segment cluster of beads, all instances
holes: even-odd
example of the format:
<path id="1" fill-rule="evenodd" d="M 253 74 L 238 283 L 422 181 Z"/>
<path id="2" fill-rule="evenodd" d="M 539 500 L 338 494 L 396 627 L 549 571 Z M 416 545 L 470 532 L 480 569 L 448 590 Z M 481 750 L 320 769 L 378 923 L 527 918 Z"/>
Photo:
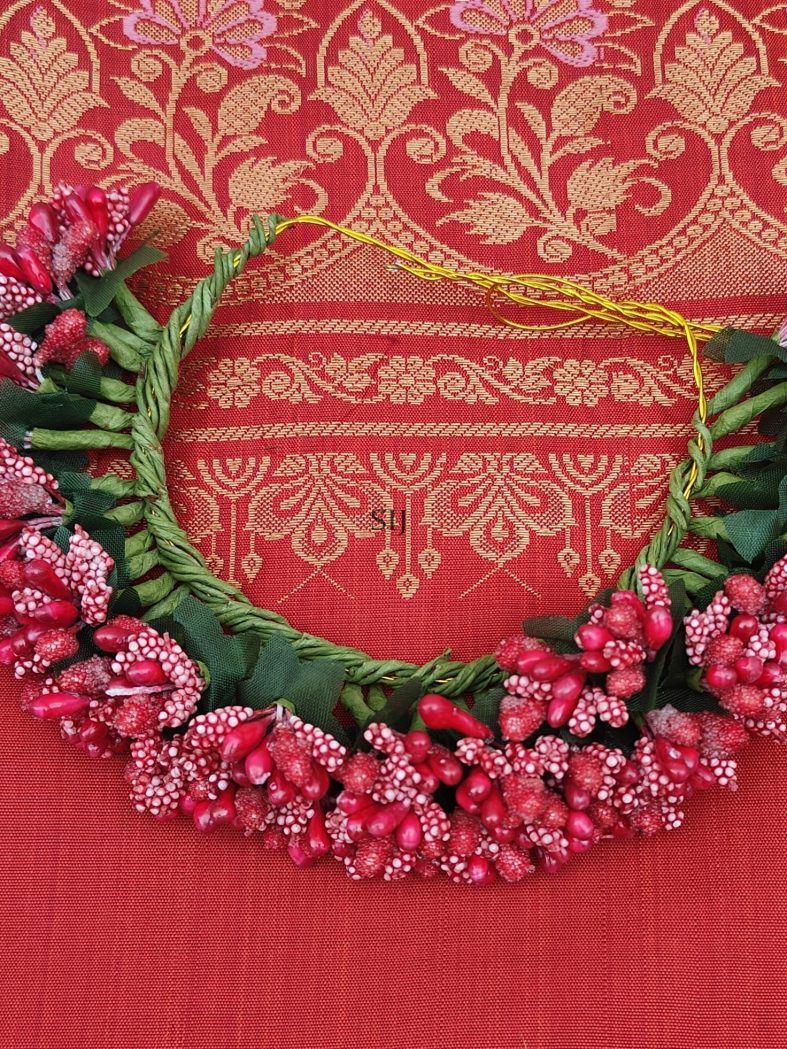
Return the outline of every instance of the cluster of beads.
<path id="1" fill-rule="evenodd" d="M 116 254 L 131 229 L 145 218 L 159 196 L 160 188 L 156 183 L 145 183 L 131 193 L 125 188 L 107 190 L 97 187 L 60 185 L 49 201 L 34 204 L 29 211 L 27 223 L 18 231 L 14 248 L 0 243 L 0 323 L 0 377 L 8 377 L 19 386 L 36 388 L 41 378 L 41 369 L 47 362 L 58 362 L 72 368 L 78 356 L 86 350 L 95 352 L 102 366 L 108 362 L 108 348 L 99 340 L 88 336 L 86 315 L 75 309 L 66 310 L 48 325 L 40 346 L 5 322 L 19 312 L 42 301 L 55 302 L 73 297 L 70 283 L 79 268 L 96 277 L 115 266 Z"/>
<path id="2" fill-rule="evenodd" d="M 504 682 L 507 693 L 501 704 L 500 714 L 503 733 L 508 739 L 524 741 L 545 722 L 552 729 L 565 725 L 574 736 L 585 737 L 593 731 L 598 720 L 619 728 L 629 720 L 626 700 L 642 690 L 645 684 L 644 666 L 669 639 L 673 631 L 669 593 L 659 572 L 647 564 L 638 572 L 643 601 L 631 590 L 619 590 L 612 594 L 609 608 L 596 603 L 591 607 L 589 621 L 578 628 L 574 641 L 580 652 L 562 656 L 537 639 L 522 634 L 502 641 L 495 652 L 500 666 L 511 674 Z"/>

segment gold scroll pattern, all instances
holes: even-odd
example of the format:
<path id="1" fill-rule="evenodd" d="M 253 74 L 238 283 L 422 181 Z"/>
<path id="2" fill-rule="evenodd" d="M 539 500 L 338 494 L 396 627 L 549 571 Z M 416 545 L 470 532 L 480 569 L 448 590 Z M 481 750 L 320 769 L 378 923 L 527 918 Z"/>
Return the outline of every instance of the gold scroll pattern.
<path id="1" fill-rule="evenodd" d="M 784 258 L 787 248 L 783 187 L 787 184 L 787 118 L 778 109 L 787 45 L 782 5 L 730 4 L 717 0 L 682 3 L 665 18 L 663 6 L 649 0 L 490 0 L 427 4 L 363 0 L 336 6 L 296 0 L 235 0 L 229 15 L 224 0 L 113 0 L 102 6 L 20 0 L 0 12 L 0 149 L 30 167 L 1 219 L 3 227 L 17 226 L 29 201 L 52 190 L 53 162 L 103 183 L 160 181 L 165 197 L 149 227 L 163 242 L 175 243 L 190 230 L 204 259 L 218 242 L 235 243 L 245 235 L 250 211 L 325 212 L 338 169 L 350 171 L 340 199 L 331 198 L 332 219 L 378 233 L 434 258 L 465 266 L 506 258 L 497 250 L 514 244 L 544 265 L 570 264 L 604 289 L 626 288 L 679 266 L 700 246 L 728 229 L 766 253 Z M 297 284 L 356 248 L 325 232 L 245 285 L 247 294 Z M 104 110 L 121 105 L 123 118 L 111 125 Z M 181 294 L 177 282 L 161 296 Z"/>
<path id="2" fill-rule="evenodd" d="M 211 569 L 240 586 L 255 582 L 263 567 L 264 544 L 285 544 L 288 555 L 304 565 L 304 574 L 293 589 L 279 597 L 281 603 L 316 575 L 345 590 L 331 572 L 345 555 L 367 557 L 370 543 L 379 575 L 392 582 L 402 599 L 412 598 L 420 587 L 449 568 L 458 540 L 465 543 L 477 565 L 473 583 L 456 596 L 460 600 L 500 573 L 536 597 L 521 568 L 535 536 L 555 543 L 558 568 L 589 597 L 621 567 L 618 544 L 644 538 L 659 524 L 668 472 L 676 458 L 665 454 L 549 453 L 541 457 L 529 452 L 464 452 L 453 462 L 446 452 L 411 451 L 385 452 L 309 452 L 272 456 L 198 458 L 195 466 L 173 463 L 171 488 L 177 512 L 205 553 Z M 392 513 L 394 526 L 382 528 L 379 523 Z M 444 558 L 444 547 L 451 545 L 451 558 Z"/>

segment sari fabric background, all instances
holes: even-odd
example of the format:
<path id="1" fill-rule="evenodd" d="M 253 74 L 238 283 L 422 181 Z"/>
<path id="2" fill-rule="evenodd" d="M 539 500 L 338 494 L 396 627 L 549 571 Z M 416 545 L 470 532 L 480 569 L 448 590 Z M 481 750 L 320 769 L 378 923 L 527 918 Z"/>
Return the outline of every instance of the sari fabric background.
<path id="1" fill-rule="evenodd" d="M 663 301 L 696 319 L 769 331 L 787 314 L 787 7 L 762 0 L 668 4 L 645 0 L 459 0 L 434 6 L 414 0 L 127 0 L 103 4 L 20 1 L 0 11 L 0 213 L 8 240 L 31 204 L 59 182 L 161 182 L 164 196 L 143 230 L 168 250 L 170 261 L 136 279 L 135 290 L 162 319 L 209 267 L 215 245 L 241 242 L 253 213 L 320 214 L 457 268 L 574 276 L 610 296 Z M 743 754 L 740 791 L 692 800 L 685 828 L 644 843 L 602 846 L 559 875 L 474 892 L 442 883 L 350 883 L 333 864 L 304 871 L 231 831 L 200 837 L 185 821 L 161 826 L 130 811 L 119 763 L 94 762 L 59 741 L 55 730 L 20 714 L 15 686 L 6 673 L 0 775 L 3 1044 L 12 1047 L 331 1049 L 412 1046 L 439 1049 L 761 1049 L 784 1045 L 787 754 L 763 741 Z M 610 585 L 658 524 L 668 471 L 683 455 L 695 399 L 683 345 L 591 325 L 536 335 L 501 326 L 470 288 L 424 282 L 391 267 L 391 258 L 314 226 L 285 230 L 271 251 L 230 286 L 208 335 L 184 363 L 167 443 L 171 489 L 182 523 L 216 572 L 302 629 L 386 657 L 426 661 L 450 645 L 456 658 L 473 659 L 538 610 L 574 612 L 599 588 Z M 710 389 L 723 378 L 708 365 Z"/>

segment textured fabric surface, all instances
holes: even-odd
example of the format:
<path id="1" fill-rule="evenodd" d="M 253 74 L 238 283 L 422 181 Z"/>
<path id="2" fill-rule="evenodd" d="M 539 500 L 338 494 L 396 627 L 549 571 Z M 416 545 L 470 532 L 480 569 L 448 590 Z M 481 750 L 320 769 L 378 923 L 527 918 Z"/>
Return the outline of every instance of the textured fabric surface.
<path id="1" fill-rule="evenodd" d="M 620 297 L 666 301 L 694 318 L 770 331 L 785 313 L 787 173 L 787 8 L 762 1 L 668 4 L 640 0 L 477 0 L 448 4 L 274 0 L 126 0 L 109 4 L 37 2 L 8 4 L 0 14 L 1 211 L 8 234 L 53 182 L 161 181 L 165 193 L 146 230 L 171 252 L 165 267 L 139 278 L 135 289 L 162 318 L 209 265 L 214 245 L 242 240 L 250 211 L 316 212 L 456 267 L 561 273 Z M 0 771 L 3 1045 L 44 1049 L 374 1047 L 532 1049 L 759 1049 L 784 1045 L 787 754 L 762 741 L 743 754 L 740 791 L 693 799 L 684 828 L 646 843 L 601 846 L 559 875 L 472 892 L 442 883 L 353 884 L 329 864 L 305 871 L 229 831 L 200 837 L 186 822 L 162 826 L 131 813 L 118 763 L 93 763 L 18 710 L 17 687 L 3 674 L 5 725 Z M 536 610 L 575 612 L 597 588 L 610 584 L 657 524 L 668 471 L 684 451 L 694 399 L 684 346 L 590 326 L 538 337 L 501 327 L 468 288 L 424 284 L 391 268 L 390 259 L 315 228 L 294 228 L 230 287 L 210 333 L 185 363 L 167 443 L 173 497 L 184 526 L 217 572 L 302 629 L 385 656 L 427 660 L 449 646 L 460 659 L 482 654 Z"/>

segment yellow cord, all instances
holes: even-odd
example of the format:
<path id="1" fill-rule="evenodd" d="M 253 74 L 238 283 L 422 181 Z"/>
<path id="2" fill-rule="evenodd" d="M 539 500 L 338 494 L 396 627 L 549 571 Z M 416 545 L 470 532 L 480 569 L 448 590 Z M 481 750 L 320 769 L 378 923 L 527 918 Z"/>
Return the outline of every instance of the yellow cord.
<path id="1" fill-rule="evenodd" d="M 504 275 L 457 271 L 425 260 L 404 248 L 389 244 L 365 233 L 345 227 L 318 216 L 305 214 L 283 220 L 276 226 L 276 235 L 297 224 L 314 224 L 330 229 L 358 242 L 380 249 L 400 260 L 399 269 L 425 281 L 445 280 L 472 284 L 484 289 L 486 309 L 501 323 L 522 330 L 536 332 L 557 331 L 592 320 L 626 326 L 635 330 L 684 339 L 688 345 L 697 393 L 697 415 L 702 424 L 707 421 L 707 402 L 698 346 L 721 330 L 721 326 L 690 321 L 677 312 L 657 303 L 642 303 L 633 300 L 613 301 L 570 279 L 535 273 Z M 573 313 L 574 317 L 552 324 L 533 324 L 515 320 L 500 313 L 494 303 L 495 296 L 499 296 L 518 306 L 553 309 Z M 697 464 L 693 462 L 683 492 L 687 500 L 693 491 L 698 475 Z M 181 336 L 189 328 L 190 315 L 180 328 Z M 705 449 L 701 433 L 696 439 L 698 449 Z M 232 260 L 236 269 L 240 262 L 240 254 Z"/>

